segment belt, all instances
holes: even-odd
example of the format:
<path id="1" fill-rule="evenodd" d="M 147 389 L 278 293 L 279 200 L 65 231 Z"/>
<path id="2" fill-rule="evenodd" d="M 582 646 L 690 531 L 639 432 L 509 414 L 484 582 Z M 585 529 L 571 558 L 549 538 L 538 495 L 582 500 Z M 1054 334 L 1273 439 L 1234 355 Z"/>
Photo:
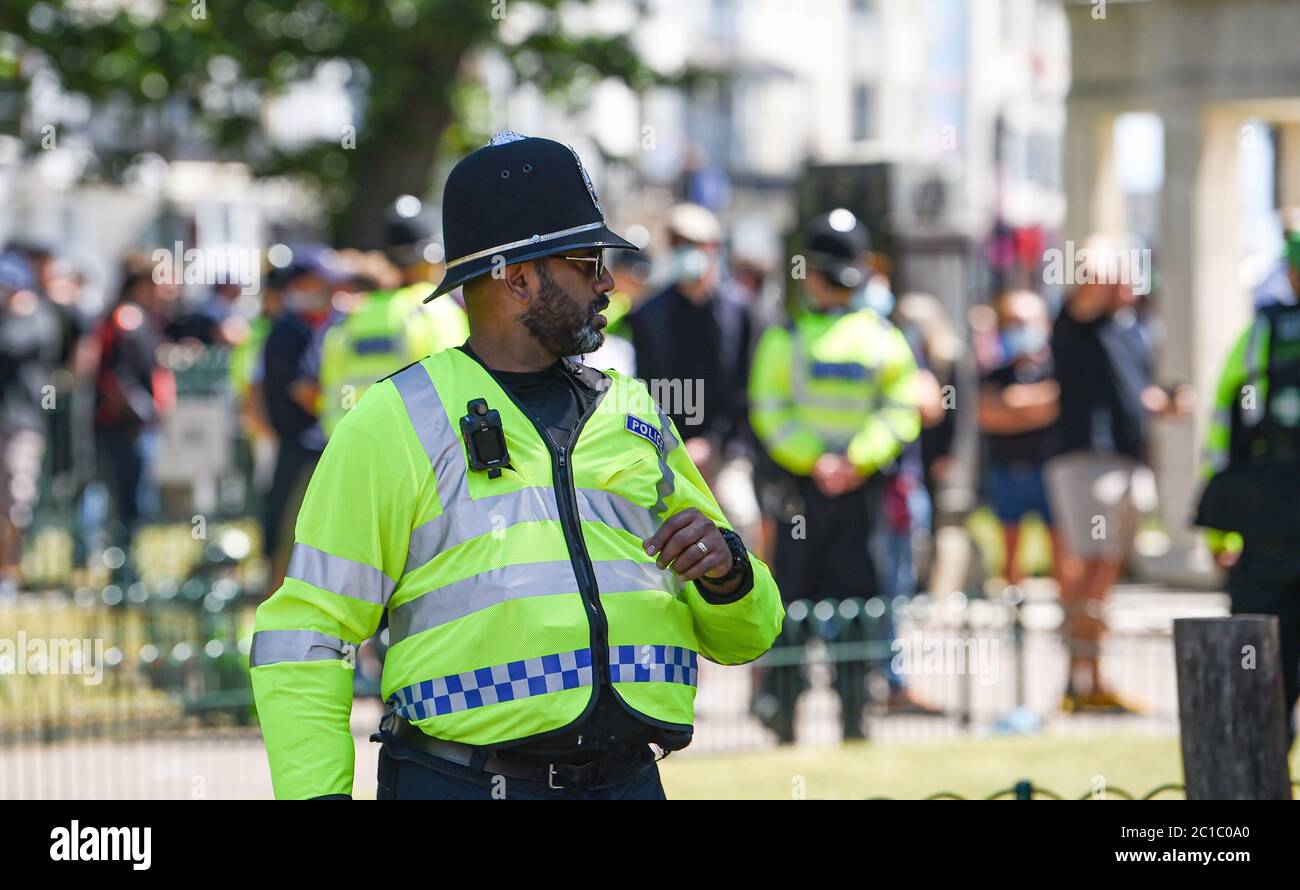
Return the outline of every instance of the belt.
<path id="1" fill-rule="evenodd" d="M 649 765 L 654 759 L 652 750 L 647 746 L 621 751 L 594 753 L 593 759 L 580 763 L 552 760 L 509 750 L 491 750 L 432 737 L 397 714 L 389 712 L 380 723 L 380 732 L 371 736 L 372 741 L 384 741 L 387 734 L 406 745 L 431 756 L 476 771 L 539 783 L 553 790 L 590 790 L 621 783 Z"/>

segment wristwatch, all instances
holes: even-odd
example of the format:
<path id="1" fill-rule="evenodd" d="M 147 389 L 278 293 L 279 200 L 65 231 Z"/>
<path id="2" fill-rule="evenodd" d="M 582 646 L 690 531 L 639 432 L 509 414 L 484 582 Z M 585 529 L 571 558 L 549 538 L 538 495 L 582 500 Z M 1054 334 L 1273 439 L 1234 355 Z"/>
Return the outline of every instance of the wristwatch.
<path id="1" fill-rule="evenodd" d="M 719 528 L 720 532 L 727 544 L 732 556 L 732 566 L 726 574 L 720 577 L 702 576 L 701 580 L 711 584 L 725 584 L 741 576 L 749 566 L 748 552 L 740 536 L 731 529 Z"/>

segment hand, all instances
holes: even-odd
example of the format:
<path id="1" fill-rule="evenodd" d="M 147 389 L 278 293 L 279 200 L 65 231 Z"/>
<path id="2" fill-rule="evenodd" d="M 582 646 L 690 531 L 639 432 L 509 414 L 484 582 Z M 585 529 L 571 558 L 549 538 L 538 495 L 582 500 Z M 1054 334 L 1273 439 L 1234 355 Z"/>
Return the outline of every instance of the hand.
<path id="1" fill-rule="evenodd" d="M 829 453 L 820 456 L 813 469 L 812 478 L 819 490 L 828 497 L 840 495 L 854 490 L 862 485 L 867 479 L 844 455 Z"/>
<path id="2" fill-rule="evenodd" d="M 656 563 L 661 570 L 669 566 L 685 581 L 693 581 L 705 575 L 714 578 L 726 575 L 732 567 L 733 559 L 730 549 L 717 526 L 696 508 L 689 508 L 666 520 L 654 535 L 642 542 L 647 555 L 657 556 Z M 708 551 L 703 551 L 696 545 L 702 542 Z"/>
<path id="3" fill-rule="evenodd" d="M 1231 569 L 1238 561 L 1240 557 L 1240 550 L 1230 549 L 1226 549 L 1214 554 L 1214 558 L 1217 565 L 1225 571 Z"/>

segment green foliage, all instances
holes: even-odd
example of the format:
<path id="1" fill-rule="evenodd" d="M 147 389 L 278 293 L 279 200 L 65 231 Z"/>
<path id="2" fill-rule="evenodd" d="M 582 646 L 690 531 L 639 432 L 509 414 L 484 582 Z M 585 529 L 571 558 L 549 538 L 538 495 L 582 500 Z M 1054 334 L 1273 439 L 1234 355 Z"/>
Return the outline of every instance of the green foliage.
<path id="1" fill-rule="evenodd" d="M 371 214 L 402 191 L 423 194 L 439 152 L 481 143 L 486 135 L 464 119 L 464 111 L 482 100 L 464 69 L 479 50 L 494 49 L 507 59 L 516 73 L 551 96 L 580 106 L 589 87 L 606 77 L 617 77 L 639 90 L 658 79 L 640 62 L 625 35 L 572 35 L 560 27 L 561 0 L 174 0 L 68 0 L 5 0 L 0 9 L 0 123 L 36 145 L 47 109 L 29 109 L 28 132 L 20 131 L 21 109 L 42 72 L 54 72 L 66 91 L 90 98 L 97 114 L 113 113 L 129 138 L 97 147 L 99 177 L 116 179 L 137 153 L 151 151 L 172 159 L 197 143 L 217 156 L 249 162 L 258 174 L 295 174 L 317 186 L 334 215 Z M 322 64 L 341 67 L 357 110 L 355 133 L 289 151 L 271 146 L 261 126 L 265 101 L 314 76 Z M 538 24 L 521 39 L 509 44 L 503 38 L 503 21 L 521 13 Z M 373 235 L 378 219 L 363 222 Z"/>

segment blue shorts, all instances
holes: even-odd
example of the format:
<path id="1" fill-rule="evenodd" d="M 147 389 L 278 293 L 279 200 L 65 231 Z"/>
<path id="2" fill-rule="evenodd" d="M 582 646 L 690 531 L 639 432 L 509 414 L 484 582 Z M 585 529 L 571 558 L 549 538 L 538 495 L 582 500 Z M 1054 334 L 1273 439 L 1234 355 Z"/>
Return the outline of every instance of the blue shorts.
<path id="1" fill-rule="evenodd" d="M 998 519 L 1004 523 L 1019 523 L 1028 513 L 1037 513 L 1048 526 L 1052 525 L 1051 513 L 1048 502 L 1042 464 L 989 464 L 987 471 L 987 481 L 989 497 Z"/>

